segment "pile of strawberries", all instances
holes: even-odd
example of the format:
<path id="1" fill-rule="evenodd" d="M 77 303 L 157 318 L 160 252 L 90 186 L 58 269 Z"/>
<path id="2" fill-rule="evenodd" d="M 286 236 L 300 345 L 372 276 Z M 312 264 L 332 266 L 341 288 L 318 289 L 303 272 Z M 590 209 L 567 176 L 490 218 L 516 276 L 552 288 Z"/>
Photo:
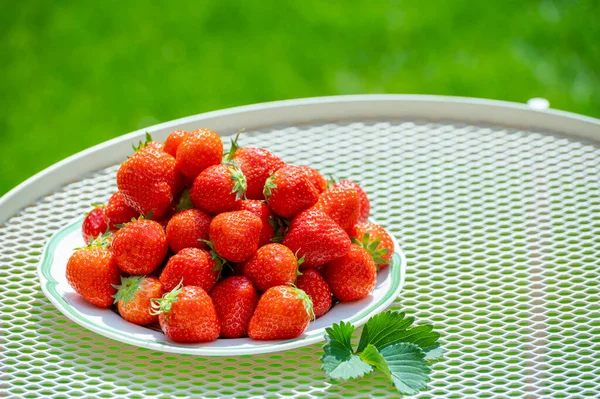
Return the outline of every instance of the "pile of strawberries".
<path id="1" fill-rule="evenodd" d="M 302 335 L 311 320 L 326 314 L 336 301 L 354 301 L 368 296 L 375 286 L 377 271 L 389 264 L 393 254 L 393 241 L 381 226 L 368 222 L 370 203 L 364 190 L 353 181 L 328 182 L 316 169 L 288 164 L 264 148 L 240 148 L 234 138 L 229 152 L 224 155 L 221 137 L 209 129 L 199 129 L 192 132 L 176 131 L 170 134 L 164 144 L 153 141 L 149 136 L 121 166 L 117 174 L 117 190 L 105 205 L 96 206 L 85 218 L 81 229 L 87 246 L 76 250 L 67 263 L 66 275 L 71 286 L 87 301 L 104 309 L 114 305 L 125 320 L 140 325 L 158 324 L 166 336 L 177 342 L 207 342 L 218 338 L 287 339 Z"/>

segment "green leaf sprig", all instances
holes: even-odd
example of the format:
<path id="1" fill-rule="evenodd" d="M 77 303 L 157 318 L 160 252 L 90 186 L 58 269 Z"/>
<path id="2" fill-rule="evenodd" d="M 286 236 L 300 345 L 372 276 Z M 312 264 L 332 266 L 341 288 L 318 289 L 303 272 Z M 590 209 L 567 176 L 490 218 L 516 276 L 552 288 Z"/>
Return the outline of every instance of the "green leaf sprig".
<path id="1" fill-rule="evenodd" d="M 351 341 L 355 328 L 349 322 L 341 322 L 326 329 L 326 343 L 323 347 L 325 354 L 321 357 L 322 367 L 328 377 L 334 380 L 344 380 L 357 378 L 367 375 L 376 369 L 385 374 L 400 393 L 404 395 L 412 395 L 426 389 L 429 381 L 430 364 L 443 355 L 438 340 L 440 336 L 431 325 L 412 326 L 414 317 L 405 317 L 404 312 L 388 311 L 372 317 L 364 326 L 357 349 L 353 350 Z"/>

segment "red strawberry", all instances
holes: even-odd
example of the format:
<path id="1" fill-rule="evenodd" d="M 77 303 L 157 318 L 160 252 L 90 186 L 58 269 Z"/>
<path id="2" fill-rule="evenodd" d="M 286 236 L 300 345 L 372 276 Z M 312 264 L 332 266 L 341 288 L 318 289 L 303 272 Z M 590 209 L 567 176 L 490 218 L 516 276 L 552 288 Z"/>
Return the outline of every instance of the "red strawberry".
<path id="1" fill-rule="evenodd" d="M 117 303 L 119 313 L 125 320 L 138 325 L 146 325 L 154 323 L 158 321 L 158 316 L 151 313 L 151 299 L 156 298 L 160 298 L 164 293 L 162 285 L 156 277 L 148 276 L 133 276 L 127 278 L 121 277 L 121 285 L 114 287 L 118 290 L 114 297 L 114 303 Z"/>
<path id="2" fill-rule="evenodd" d="M 360 223 L 354 226 L 350 236 L 353 237 L 353 242 L 361 246 L 371 253 L 378 269 L 386 268 L 391 262 L 394 252 L 394 244 L 391 237 L 388 233 L 382 226 L 372 223 L 366 222 L 368 223 Z"/>
<path id="3" fill-rule="evenodd" d="M 258 217 L 249 211 L 241 210 L 243 211 L 237 211 L 222 213 L 214 217 L 209 227 L 209 236 L 212 243 L 217 254 L 226 260 L 233 262 L 241 262 L 245 261 L 251 257 L 257 249 L 262 228 L 262 223 Z"/>
<path id="4" fill-rule="evenodd" d="M 115 233 L 112 243 L 111 248 L 120 269 L 130 274 L 150 274 L 162 263 L 168 250 L 168 246 L 165 232 L 163 228 L 158 222 L 150 220 L 141 219 L 129 223 Z"/>
<path id="5" fill-rule="evenodd" d="M 260 200 L 264 199 L 263 190 L 266 179 L 286 164 L 283 161 L 269 151 L 263 148 L 247 147 L 240 148 L 237 142 L 239 136 L 239 132 L 232 141 L 230 150 L 226 157 L 226 161 L 231 161 L 238 166 L 246 177 L 247 183 L 247 187 L 246 198 Z"/>
<path id="6" fill-rule="evenodd" d="M 240 170 L 236 166 L 225 164 L 209 166 L 196 177 L 190 191 L 190 198 L 194 206 L 211 215 L 213 215 L 234 210 L 237 202 L 243 197 L 246 191 L 246 179 Z"/>
<path id="7" fill-rule="evenodd" d="M 106 217 L 109 224 L 110 230 L 115 230 L 117 229 L 116 225 L 124 224 L 129 222 L 133 219 L 139 217 L 140 213 L 125 203 L 122 194 L 117 190 L 110 198 L 106 206 L 105 211 Z"/>
<path id="8" fill-rule="evenodd" d="M 349 253 L 343 257 L 334 260 L 327 263 L 324 272 L 324 277 L 333 294 L 342 302 L 358 300 L 368 296 L 375 286 L 377 274 L 377 270 L 371 254 L 366 250 L 353 243 Z"/>
<path id="9" fill-rule="evenodd" d="M 302 211 L 315 205 L 318 201 L 319 193 L 312 183 L 308 180 L 304 171 L 296 166 L 286 165 L 281 168 L 270 177 L 267 180 L 264 187 L 264 194 L 270 208 L 278 215 L 285 218 L 290 218 Z"/>
<path id="10" fill-rule="evenodd" d="M 107 232 L 108 228 L 108 224 L 105 212 L 105 208 L 102 204 L 101 206 L 97 206 L 91 211 L 87 214 L 82 224 L 82 234 L 85 241 L 87 245 L 91 240 L 100 236 Z"/>
<path id="11" fill-rule="evenodd" d="M 329 287 L 323 277 L 315 269 L 307 269 L 298 278 L 296 284 L 297 288 L 303 290 L 312 300 L 315 317 L 318 318 L 327 313 L 332 305 L 332 294 Z"/>
<path id="12" fill-rule="evenodd" d="M 327 181 L 317 170 L 312 168 L 308 166 L 298 166 L 305 174 L 308 179 L 315 187 L 319 193 L 321 193 L 327 190 Z"/>
<path id="13" fill-rule="evenodd" d="M 119 284 L 120 276 L 120 272 L 114 257 L 110 251 L 106 248 L 107 242 L 101 237 L 93 241 L 86 247 L 78 250 L 72 254 L 67 263 L 66 268 L 66 277 L 71 287 L 87 301 L 99 307 L 106 308 L 110 306 L 113 302 L 113 296 L 117 291 L 113 285 Z"/>
<path id="14" fill-rule="evenodd" d="M 227 338 L 239 338 L 247 336 L 248 325 L 259 299 L 259 295 L 250 281 L 246 277 L 240 276 L 231 276 L 221 281 L 210 293 L 214 306 L 221 322 L 221 329 L 220 336 Z"/>
<path id="15" fill-rule="evenodd" d="M 296 281 L 298 266 L 298 261 L 291 250 L 282 244 L 272 243 L 259 248 L 253 256 L 247 261 L 243 267 L 243 274 L 253 282 L 260 291 L 264 292 L 271 287 L 281 285 L 292 284 Z"/>
<path id="16" fill-rule="evenodd" d="M 189 136 L 190 134 L 189 132 L 182 130 L 176 130 L 169 135 L 166 140 L 164 145 L 163 150 L 175 158 L 178 147 L 185 137 Z"/>
<path id="17" fill-rule="evenodd" d="M 161 219 L 171 209 L 171 204 L 183 186 L 181 176 L 175 167 L 175 159 L 165 152 L 151 147 L 147 147 L 138 151 L 122 164 L 117 174 L 117 185 L 126 204 L 133 208 L 140 214 L 146 215 L 152 212 L 152 218 Z"/>
<path id="18" fill-rule="evenodd" d="M 259 300 L 258 304 L 249 324 L 248 333 L 249 337 L 258 340 L 290 339 L 300 336 L 306 329 L 310 321 L 314 317 L 311 300 L 305 292 L 294 287 L 282 285 L 273 287 L 266 291 Z"/>
<path id="19" fill-rule="evenodd" d="M 236 202 L 236 210 L 246 210 L 254 214 L 260 218 L 262 223 L 262 228 L 259 243 L 259 247 L 270 243 L 271 239 L 275 237 L 275 231 L 273 227 L 272 222 L 274 216 L 265 202 L 257 200 L 245 200 Z"/>
<path id="20" fill-rule="evenodd" d="M 167 224 L 166 230 L 167 240 L 170 247 L 173 252 L 177 253 L 185 248 L 207 248 L 206 244 L 200 240 L 208 240 L 209 236 L 208 232 L 210 223 L 212 218 L 203 212 L 197 209 L 186 209 L 174 215 Z"/>
<path id="21" fill-rule="evenodd" d="M 360 205 L 359 195 L 354 189 L 346 186 L 335 186 L 320 195 L 319 200 L 314 207 L 322 211 L 332 218 L 342 229 L 349 233 L 357 222 L 359 217 Z"/>
<path id="22" fill-rule="evenodd" d="M 208 295 L 202 288 L 194 286 L 189 286 L 183 287 L 180 285 L 171 291 L 165 294 L 159 299 L 155 298 L 152 303 L 153 313 L 159 315 L 159 320 L 160 326 L 166 336 L 176 342 L 187 343 L 207 342 L 212 341 L 218 338 L 220 331 L 220 322 L 212 301 Z"/>
<path id="23" fill-rule="evenodd" d="M 185 248 L 170 258 L 160 276 L 160 280 L 165 290 L 169 291 L 173 289 L 182 281 L 185 286 L 190 285 L 197 286 L 208 292 L 214 287 L 220 274 L 221 266 L 217 261 L 213 260 L 208 252 L 204 250 L 196 248 Z"/>
<path id="24" fill-rule="evenodd" d="M 220 164 L 223 156 L 223 146 L 222 141 L 218 134 L 208 129 L 202 128 L 193 131 L 186 137 L 182 140 L 177 149 L 176 158 L 178 169 L 187 177 L 193 179 L 205 169 L 210 166 Z"/>
<path id="25" fill-rule="evenodd" d="M 359 184 L 349 180 L 343 180 L 333 186 L 336 187 L 346 187 L 354 189 L 357 193 L 359 197 L 359 217 L 358 222 L 367 222 L 370 212 L 370 203 L 366 193 Z"/>
<path id="26" fill-rule="evenodd" d="M 313 208 L 305 211 L 299 214 L 293 219 L 285 236 L 284 237 L 283 244 L 289 248 L 300 257 L 304 257 L 304 261 L 301 265 L 299 269 L 316 268 L 334 259 L 338 258 L 347 254 L 350 248 L 350 238 L 331 218 L 321 211 Z"/>

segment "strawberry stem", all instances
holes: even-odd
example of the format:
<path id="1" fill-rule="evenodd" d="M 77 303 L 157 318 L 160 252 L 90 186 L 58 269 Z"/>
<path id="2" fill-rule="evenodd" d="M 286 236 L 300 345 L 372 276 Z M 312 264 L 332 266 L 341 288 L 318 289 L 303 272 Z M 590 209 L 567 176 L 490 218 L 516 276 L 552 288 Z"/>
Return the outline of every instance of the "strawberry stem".
<path id="1" fill-rule="evenodd" d="M 161 298 L 155 298 L 151 299 L 151 306 L 150 313 L 153 315 L 157 315 L 162 313 L 166 313 L 170 312 L 172 304 L 178 301 L 178 295 L 182 292 L 183 286 L 183 278 L 179 283 L 174 289 L 169 292 L 165 293 Z"/>

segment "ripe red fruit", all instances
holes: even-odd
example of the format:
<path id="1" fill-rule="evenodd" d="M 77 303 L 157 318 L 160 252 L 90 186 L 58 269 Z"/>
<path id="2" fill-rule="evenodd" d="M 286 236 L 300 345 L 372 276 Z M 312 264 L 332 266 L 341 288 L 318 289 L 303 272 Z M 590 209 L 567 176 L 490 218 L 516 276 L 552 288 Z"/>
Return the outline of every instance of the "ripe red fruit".
<path id="1" fill-rule="evenodd" d="M 108 229 L 108 224 L 105 212 L 105 206 L 97 206 L 87 214 L 82 224 L 82 235 L 86 244 L 105 233 Z"/>
<path id="2" fill-rule="evenodd" d="M 308 166 L 298 166 L 305 174 L 309 181 L 314 185 L 318 192 L 318 193 L 322 193 L 327 190 L 327 180 L 315 169 Z"/>
<path id="3" fill-rule="evenodd" d="M 327 190 L 320 195 L 319 200 L 314 207 L 322 211 L 332 218 L 342 229 L 349 233 L 357 222 L 359 217 L 360 205 L 360 201 L 358 193 L 352 188 L 345 186 L 334 186 L 331 190 Z"/>
<path id="4" fill-rule="evenodd" d="M 304 171 L 295 166 L 287 165 L 281 168 L 270 177 L 267 180 L 264 187 L 264 194 L 269 206 L 273 212 L 282 217 L 287 218 L 293 217 L 300 212 L 315 205 L 318 200 L 319 194 L 316 188 L 308 179 Z"/>
<path id="5" fill-rule="evenodd" d="M 133 276 L 128 278 L 121 277 L 121 284 L 114 287 L 118 290 L 114 297 L 114 303 L 117 303 L 118 312 L 125 320 L 138 325 L 146 325 L 154 323 L 158 321 L 158 316 L 151 313 L 151 300 L 154 298 L 160 298 L 164 293 L 162 285 L 156 277 L 148 276 Z"/>
<path id="6" fill-rule="evenodd" d="M 255 215 L 247 210 L 222 213 L 214 217 L 209 227 L 209 236 L 215 251 L 218 255 L 227 260 L 233 262 L 241 262 L 245 261 L 251 257 L 257 249 L 260 237 L 262 226 L 261 220 Z"/>
<path id="7" fill-rule="evenodd" d="M 210 166 L 220 164 L 223 156 L 223 146 L 221 138 L 217 133 L 205 128 L 201 128 L 193 131 L 182 140 L 177 149 L 176 156 L 176 161 L 178 169 L 187 177 L 193 179 L 205 169 Z"/>
<path id="8" fill-rule="evenodd" d="M 312 309 L 312 302 L 305 292 L 294 287 L 288 286 L 275 286 L 266 291 L 259 300 L 258 304 L 249 324 L 248 333 L 249 337 L 259 340 L 290 339 L 300 336 L 306 329 L 310 321 L 314 316 Z"/>
<path id="9" fill-rule="evenodd" d="M 299 257 L 304 257 L 304 262 L 300 265 L 300 269 L 315 268 L 320 266 L 334 259 L 338 258 L 347 254 L 350 249 L 350 239 L 343 229 L 328 216 L 323 212 L 317 209 L 311 208 L 299 214 L 293 219 L 285 236 L 284 237 L 283 244 L 289 248 Z"/>
<path id="10" fill-rule="evenodd" d="M 272 243 L 259 248 L 255 253 L 243 266 L 243 274 L 253 282 L 260 291 L 264 292 L 274 286 L 289 284 L 293 284 L 296 280 L 298 267 L 298 261 L 292 251 L 283 244 Z"/>
<path id="11" fill-rule="evenodd" d="M 166 140 L 164 145 L 163 150 L 175 158 L 178 147 L 183 140 L 183 139 L 191 134 L 187 131 L 181 130 L 176 130 L 169 135 Z"/>
<path id="12" fill-rule="evenodd" d="M 298 278 L 296 284 L 297 288 L 303 290 L 312 300 L 315 317 L 318 318 L 322 316 L 328 312 L 332 305 L 332 294 L 330 289 L 323 277 L 315 269 L 309 269 L 302 272 L 302 273 Z"/>
<path id="13" fill-rule="evenodd" d="M 187 209 L 175 214 L 169 221 L 166 228 L 167 239 L 169 246 L 175 254 L 185 248 L 207 248 L 207 246 L 202 240 L 208 240 L 209 236 L 208 232 L 210 223 L 213 218 L 198 209 Z"/>
<path id="14" fill-rule="evenodd" d="M 207 342 L 212 341 L 218 338 L 220 331 L 220 322 L 212 301 L 208 294 L 201 287 L 191 286 L 183 287 L 180 285 L 164 295 L 159 299 L 152 300 L 153 313 L 158 314 L 160 327 L 167 337 L 176 342 L 187 343 Z"/>
<path id="15" fill-rule="evenodd" d="M 236 210 L 246 210 L 254 214 L 260 218 L 262 223 L 262 228 L 259 243 L 259 247 L 270 243 L 271 239 L 275 237 L 275 231 L 272 224 L 272 217 L 274 216 L 265 202 L 258 200 L 244 200 L 236 202 Z"/>
<path id="16" fill-rule="evenodd" d="M 263 148 L 248 147 L 240 148 L 237 143 L 238 135 L 232 141 L 231 147 L 226 160 L 231 160 L 238 165 L 241 170 L 246 177 L 247 183 L 247 187 L 246 198 L 260 200 L 264 199 L 263 190 L 266 180 L 279 169 L 285 165 L 283 161 L 269 151 Z"/>
<path id="17" fill-rule="evenodd" d="M 181 281 L 186 286 L 190 285 L 197 286 L 208 292 L 214 287 L 218 279 L 220 273 L 221 267 L 215 260 L 213 260 L 208 252 L 204 250 L 196 248 L 185 248 L 170 258 L 160 276 L 160 280 L 165 290 L 169 291 L 175 288 Z"/>
<path id="18" fill-rule="evenodd" d="M 358 222 L 367 222 L 370 212 L 370 202 L 366 193 L 359 184 L 349 180 L 343 180 L 336 184 L 332 187 L 346 187 L 354 189 L 357 193 L 359 197 L 359 215 Z"/>
<path id="19" fill-rule="evenodd" d="M 121 193 L 117 190 L 110 198 L 107 203 L 105 210 L 106 217 L 110 228 L 113 231 L 117 229 L 116 225 L 124 224 L 130 222 L 134 218 L 140 217 L 140 213 L 133 208 L 126 204 Z"/>
<path id="20" fill-rule="evenodd" d="M 358 300 L 368 296 L 375 286 L 376 282 L 377 270 L 371 254 L 366 250 L 355 244 L 352 244 L 349 253 L 343 257 L 328 262 L 324 271 L 324 277 L 333 294 L 342 302 Z"/>
<path id="21" fill-rule="evenodd" d="M 120 273 L 115 260 L 111 252 L 105 247 L 106 243 L 101 239 L 95 240 L 85 248 L 79 249 L 71 255 L 66 266 L 66 277 L 71 287 L 87 301 L 99 307 L 106 308 L 110 306 L 113 302 L 113 295 L 118 291 L 112 286 L 119 283 L 120 277 Z"/>
<path id="22" fill-rule="evenodd" d="M 354 226 L 350 236 L 353 237 L 353 242 L 361 246 L 370 252 L 378 269 L 386 268 L 391 262 L 394 252 L 394 244 L 391 237 L 388 233 L 382 226 L 372 223 L 366 222 L 368 223 L 360 223 Z"/>
<path id="23" fill-rule="evenodd" d="M 150 220 L 141 219 L 129 223 L 115 233 L 111 246 L 112 251 L 120 269 L 130 274 L 135 275 L 150 274 L 161 264 L 165 257 L 168 249 L 167 239 L 164 229 L 158 222 Z"/>
<path id="24" fill-rule="evenodd" d="M 226 338 L 239 338 L 247 336 L 248 325 L 259 299 L 259 295 L 248 278 L 241 276 L 232 276 L 223 280 L 211 291 L 210 295 L 219 318 L 221 322 L 221 329 L 220 336 Z"/>
<path id="25" fill-rule="evenodd" d="M 232 165 L 224 164 L 209 166 L 196 177 L 190 191 L 190 199 L 194 206 L 211 215 L 213 215 L 234 210 L 237 202 L 243 197 L 246 191 L 246 178 L 238 168 Z"/>
<path id="26" fill-rule="evenodd" d="M 151 147 L 147 147 L 138 151 L 122 164 L 117 174 L 117 185 L 126 204 L 135 209 L 138 214 L 146 215 L 152 212 L 152 217 L 159 220 L 170 210 L 172 202 L 182 188 L 182 178 L 175 166 L 175 159 L 165 152 Z"/>

